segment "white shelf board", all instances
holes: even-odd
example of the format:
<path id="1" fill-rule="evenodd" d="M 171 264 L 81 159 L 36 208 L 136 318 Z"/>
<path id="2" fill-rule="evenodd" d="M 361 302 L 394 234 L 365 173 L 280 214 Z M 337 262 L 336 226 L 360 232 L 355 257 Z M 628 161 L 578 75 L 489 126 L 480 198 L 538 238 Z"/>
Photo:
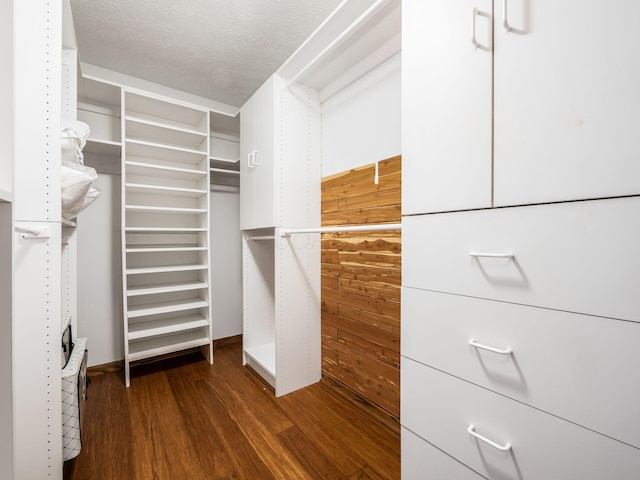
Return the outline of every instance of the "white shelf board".
<path id="1" fill-rule="evenodd" d="M 153 142 L 142 139 L 126 137 L 126 150 L 128 154 L 151 158 L 156 158 L 168 160 L 174 160 L 183 162 L 196 163 L 200 161 L 208 155 L 207 151 L 202 151 L 191 148 L 186 148 L 163 143 Z"/>
<path id="2" fill-rule="evenodd" d="M 268 343 L 256 346 L 248 347 L 244 349 L 246 355 L 250 357 L 270 374 L 275 378 L 276 372 L 276 351 L 275 342 Z"/>
<path id="3" fill-rule="evenodd" d="M 165 354 L 200 346 L 207 345 L 210 341 L 209 337 L 201 329 L 197 329 L 181 333 L 157 337 L 153 337 L 143 340 L 131 342 L 129 345 L 129 361 L 134 361 Z"/>
<path id="4" fill-rule="evenodd" d="M 147 233 L 189 233 L 206 232 L 208 228 L 204 227 L 148 227 L 130 226 L 125 228 L 125 232 L 130 233 L 136 232 Z"/>
<path id="5" fill-rule="evenodd" d="M 200 131 L 194 127 L 189 125 L 154 116 L 137 113 L 126 113 L 125 120 L 133 123 L 137 123 L 168 130 L 172 130 L 176 132 L 184 133 L 205 139 L 208 135 L 204 132 Z"/>
<path id="6" fill-rule="evenodd" d="M 149 321 L 145 322 L 129 323 L 128 328 L 128 340 L 134 340 L 172 333 L 181 332 L 207 326 L 209 325 L 209 321 L 200 315 L 189 315 L 187 316 L 175 317 Z"/>
<path id="7" fill-rule="evenodd" d="M 204 251 L 208 248 L 204 246 L 184 245 L 185 246 L 168 245 L 137 245 L 135 246 L 131 246 L 126 248 L 126 253 L 147 253 L 170 252 Z"/>
<path id="8" fill-rule="evenodd" d="M 154 294 L 169 293 L 183 291 L 203 289 L 208 287 L 207 283 L 198 281 L 193 282 L 185 282 L 169 284 L 163 284 L 146 286 L 134 287 L 127 289 L 127 297 Z"/>
<path id="9" fill-rule="evenodd" d="M 240 172 L 236 170 L 230 170 L 218 168 L 210 168 L 210 171 L 216 173 L 228 174 L 235 175 L 240 175 Z"/>
<path id="10" fill-rule="evenodd" d="M 121 142 L 100 139 L 88 137 L 85 147 L 83 149 L 83 153 L 89 153 L 107 156 L 116 157 L 120 158 L 121 154 L 122 146 Z"/>
<path id="11" fill-rule="evenodd" d="M 165 213 L 188 214 L 198 214 L 207 213 L 207 209 L 186 208 L 168 207 L 153 206 L 133 205 L 126 205 L 125 207 L 126 211 L 131 212 Z"/>
<path id="12" fill-rule="evenodd" d="M 77 223 L 74 221 L 69 220 L 64 218 L 61 218 L 61 223 L 63 227 L 75 228 L 77 227 Z"/>
<path id="13" fill-rule="evenodd" d="M 125 161 L 126 173 L 129 175 L 135 175 L 179 179 L 198 179 L 206 176 L 206 171 L 189 168 L 175 167 L 130 160 Z"/>
<path id="14" fill-rule="evenodd" d="M 140 267 L 130 268 L 126 269 L 126 274 L 129 275 L 150 274 L 161 273 L 168 273 L 186 271 L 204 270 L 209 269 L 207 265 L 190 264 L 186 265 L 174 265 L 168 266 L 146 267 Z"/>
<path id="15" fill-rule="evenodd" d="M 209 158 L 210 160 L 223 162 L 230 163 L 234 164 L 239 162 L 240 158 L 230 158 L 215 156 L 210 156 Z"/>
<path id="16" fill-rule="evenodd" d="M 145 316 L 177 312 L 208 307 L 208 302 L 199 298 L 193 298 L 187 299 L 157 302 L 141 305 L 130 305 L 127 312 L 128 318 L 135 318 Z"/>
<path id="17" fill-rule="evenodd" d="M 148 184 L 126 183 L 125 186 L 127 193 L 141 193 L 145 194 L 156 193 L 161 193 L 165 195 L 190 196 L 200 196 L 206 194 L 207 190 L 165 186 Z"/>
<path id="18" fill-rule="evenodd" d="M 126 122 L 125 130 L 128 138 L 138 139 L 173 148 L 202 151 L 201 145 L 206 146 L 206 134 L 191 128 L 174 127 L 174 126 L 127 115 L 125 118 Z"/>
<path id="19" fill-rule="evenodd" d="M 9 203 L 13 201 L 13 197 L 12 193 L 7 190 L 0 188 L 0 202 L 5 202 Z"/>

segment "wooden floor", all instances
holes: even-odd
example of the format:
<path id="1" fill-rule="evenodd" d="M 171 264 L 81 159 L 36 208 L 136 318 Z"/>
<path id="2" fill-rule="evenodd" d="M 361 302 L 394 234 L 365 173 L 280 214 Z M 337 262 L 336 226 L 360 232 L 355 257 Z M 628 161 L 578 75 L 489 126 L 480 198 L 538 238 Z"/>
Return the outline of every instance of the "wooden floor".
<path id="1" fill-rule="evenodd" d="M 82 451 L 74 461 L 65 463 L 65 480 L 185 480 L 244 479 L 257 480 L 280 479 L 362 479 L 391 480 L 400 478 L 400 441 L 397 421 L 329 379 L 280 398 L 255 374 L 241 365 L 241 343 L 233 342 L 215 346 L 215 363 L 210 367 L 198 352 L 132 369 L 131 388 L 125 389 L 121 371 L 106 372 L 91 378 L 84 426 Z"/>

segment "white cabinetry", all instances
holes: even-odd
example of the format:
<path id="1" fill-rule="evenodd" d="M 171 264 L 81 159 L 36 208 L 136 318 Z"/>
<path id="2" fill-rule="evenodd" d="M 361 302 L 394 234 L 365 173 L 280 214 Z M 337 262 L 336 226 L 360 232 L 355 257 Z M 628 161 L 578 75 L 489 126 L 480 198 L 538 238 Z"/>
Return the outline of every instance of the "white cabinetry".
<path id="1" fill-rule="evenodd" d="M 241 146 L 240 150 L 241 184 L 241 228 L 243 232 L 243 295 L 244 299 L 243 328 L 244 360 L 273 386 L 279 396 L 318 381 L 321 375 L 320 342 L 320 315 L 318 305 L 320 247 L 318 235 L 280 236 L 281 227 L 317 227 L 320 222 L 320 110 L 317 92 L 305 86 L 292 86 L 290 90 L 283 88 L 283 79 L 274 74 L 241 109 Z"/>
<path id="2" fill-rule="evenodd" d="M 203 354 L 212 363 L 209 252 L 209 112 L 124 89 L 123 94 L 123 108 L 122 223 L 125 354 L 126 383 L 128 387 L 130 377 L 129 364 L 133 361 L 194 347 L 202 347 Z"/>
<path id="3" fill-rule="evenodd" d="M 316 226 L 319 221 L 319 193 L 320 171 L 320 106 L 317 92 L 307 87 L 296 85 L 286 89 L 282 78 L 276 73 L 253 95 L 241 109 L 240 166 L 241 170 L 241 229 L 272 228 L 276 226 Z"/>
<path id="4" fill-rule="evenodd" d="M 412 0 L 403 2 L 403 301 L 402 319 L 401 402 L 403 434 L 403 479 L 442 478 L 465 474 L 467 468 L 488 479 L 571 478 L 635 478 L 640 464 L 640 412 L 634 400 L 640 392 L 635 380 L 640 332 L 638 229 L 640 210 L 640 141 L 632 131 L 640 126 L 640 96 L 634 87 L 640 68 L 637 36 L 632 25 L 640 10 L 636 3 L 616 1 L 586 9 L 580 2 L 457 2 Z M 419 457 L 435 448 L 452 458 L 418 469 Z"/>
<path id="5" fill-rule="evenodd" d="M 640 68 L 640 48 L 634 36 L 634 20 L 640 13 L 640 4 L 619 0 L 587 8 L 576 0 L 559 5 L 551 0 L 533 2 L 506 1 L 501 5 L 482 0 L 458 2 L 432 0 L 403 3 L 403 153 L 407 172 L 402 211 L 410 214 L 640 194 L 640 139 L 634 133 L 640 125 L 640 95 L 636 87 Z M 419 198 L 410 194 L 418 187 L 423 193 Z"/>

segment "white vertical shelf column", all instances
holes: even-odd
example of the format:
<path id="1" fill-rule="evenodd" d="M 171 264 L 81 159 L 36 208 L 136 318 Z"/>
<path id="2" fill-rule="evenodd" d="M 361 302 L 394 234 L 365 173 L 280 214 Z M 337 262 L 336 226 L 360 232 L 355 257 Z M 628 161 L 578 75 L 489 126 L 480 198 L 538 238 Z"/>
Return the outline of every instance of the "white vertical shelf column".
<path id="1" fill-rule="evenodd" d="M 14 223 L 43 231 L 38 237 L 16 232 L 14 239 L 13 384 L 14 478 L 39 478 L 62 479 L 61 375 L 60 342 L 61 308 L 60 283 L 61 249 L 60 161 L 62 14 L 62 0 L 26 0 L 14 2 L 14 128 L 15 152 L 14 175 Z"/>

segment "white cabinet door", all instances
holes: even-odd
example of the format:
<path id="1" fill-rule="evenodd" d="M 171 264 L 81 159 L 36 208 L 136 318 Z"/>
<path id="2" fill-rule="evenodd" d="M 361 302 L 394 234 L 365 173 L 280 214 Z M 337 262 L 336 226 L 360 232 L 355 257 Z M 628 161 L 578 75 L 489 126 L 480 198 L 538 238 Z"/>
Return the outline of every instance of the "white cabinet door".
<path id="1" fill-rule="evenodd" d="M 403 2 L 403 64 L 402 87 L 403 214 L 411 214 L 490 207 L 492 182 L 491 146 L 492 108 L 491 0 L 412 0 Z M 480 46 L 473 46 L 472 37 L 474 24 L 476 38 Z"/>
<path id="2" fill-rule="evenodd" d="M 275 202 L 275 173 L 276 169 L 275 148 L 278 138 L 277 137 L 276 121 L 278 117 L 277 94 L 279 87 L 279 77 L 274 75 L 255 93 L 254 118 L 254 142 L 253 153 L 254 223 L 253 228 L 272 227 L 277 226 Z"/>
<path id="3" fill-rule="evenodd" d="M 273 76 L 244 104 L 241 110 L 240 171 L 240 204 L 241 226 L 243 230 L 267 227 L 272 227 L 276 225 L 274 184 L 275 174 L 275 149 L 277 140 L 276 135 L 276 122 L 277 114 L 276 95 L 278 84 L 278 78 Z"/>
<path id="4" fill-rule="evenodd" d="M 640 16 L 640 2 L 625 0 L 595 2 L 542 0 L 507 0 L 509 25 L 514 29 L 508 33 L 504 25 L 505 13 L 496 1 L 494 85 L 494 143 L 494 204 L 500 206 L 627 195 L 640 193 L 640 67 L 640 44 L 637 32 L 637 20 Z M 468 129 L 457 132 L 462 143 L 468 133 Z"/>
<path id="5" fill-rule="evenodd" d="M 249 229 L 253 227 L 254 219 L 254 170 L 251 165 L 251 154 L 253 150 L 254 140 L 254 134 L 255 98 L 251 97 L 242 107 L 240 117 L 240 225 L 241 229 Z"/>

